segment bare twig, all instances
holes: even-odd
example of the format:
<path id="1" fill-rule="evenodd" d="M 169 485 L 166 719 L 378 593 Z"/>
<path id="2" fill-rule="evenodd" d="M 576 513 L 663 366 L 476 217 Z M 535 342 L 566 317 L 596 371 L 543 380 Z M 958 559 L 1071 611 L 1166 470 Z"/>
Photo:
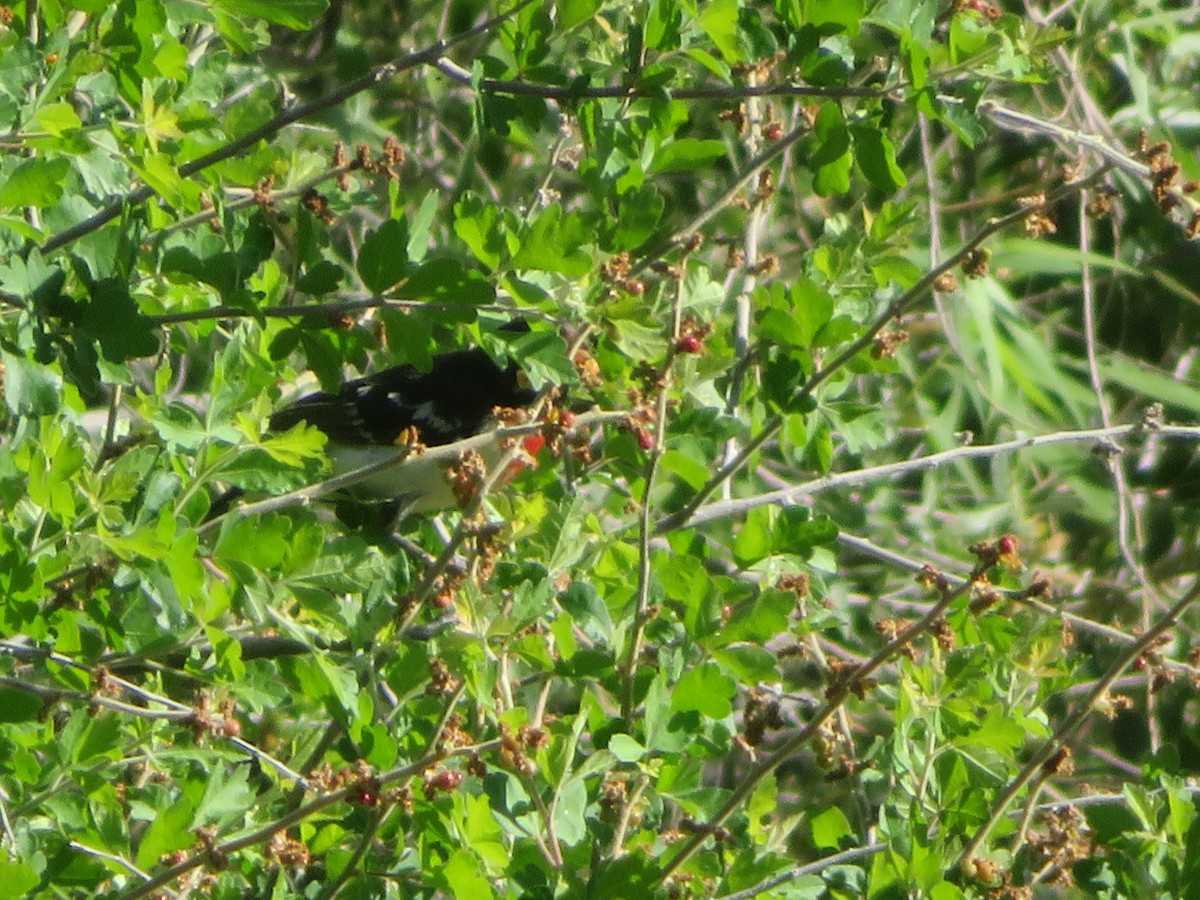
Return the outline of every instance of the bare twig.
<path id="1" fill-rule="evenodd" d="M 987 568 L 981 559 L 966 581 L 956 587 L 937 573 L 933 575 L 939 598 L 920 619 L 901 631 L 867 661 L 846 673 L 825 690 L 825 701 L 806 724 L 762 762 L 741 778 L 728 799 L 705 826 L 685 842 L 660 873 L 660 881 L 667 879 L 688 859 L 697 852 L 710 835 L 730 817 L 754 791 L 760 782 L 784 762 L 792 757 L 806 744 L 852 695 L 866 690 L 870 676 L 916 638 L 934 626 L 953 602 L 968 592 L 973 584 L 982 577 Z"/>
<path id="2" fill-rule="evenodd" d="M 683 245 L 707 223 L 721 212 L 745 190 L 750 186 L 768 164 L 781 155 L 811 130 L 806 123 L 795 128 L 747 163 L 746 169 L 727 190 L 681 229 L 654 247 L 644 256 L 631 266 L 630 274 L 638 274 L 646 269 L 674 246 Z"/>
<path id="3" fill-rule="evenodd" d="M 891 302 L 871 325 L 830 362 L 813 374 L 797 392 L 794 398 L 795 404 L 802 404 L 812 397 L 818 387 L 870 346 L 876 336 L 891 321 L 904 313 L 931 288 L 938 277 L 952 269 L 994 234 L 1026 218 L 1029 210 L 1023 208 L 991 220 L 957 251 L 927 273 L 913 286 Z M 750 439 L 735 458 L 727 463 L 677 512 L 658 523 L 657 532 L 662 533 L 688 524 L 694 514 L 723 483 L 741 469 L 760 448 L 778 432 L 786 420 L 785 414 L 780 413 L 768 419 L 758 433 Z M 1106 166 L 1086 176 L 1063 185 L 1047 194 L 1047 203 L 1075 194 L 1101 179 L 1107 171 Z"/>
<path id="4" fill-rule="evenodd" d="M 387 63 L 375 67 L 359 78 L 307 104 L 286 110 L 254 130 L 178 168 L 177 177 L 187 178 L 218 163 L 236 156 L 291 124 L 338 105 L 350 98 L 406 71 L 438 59 L 451 47 L 490 31 L 513 16 L 534 0 L 520 0 L 514 7 L 460 34 L 419 51 L 402 55 Z M 51 237 L 38 249 L 46 255 L 96 230 L 119 216 L 125 209 L 144 203 L 156 194 L 151 187 L 143 185 L 112 202 L 90 217 Z"/>
<path id="5" fill-rule="evenodd" d="M 683 280 L 682 276 L 676 280 L 672 309 L 672 322 L 669 348 L 658 386 L 654 442 L 646 464 L 644 491 L 639 511 L 639 567 L 637 599 L 633 617 L 633 629 L 629 641 L 628 655 L 622 667 L 623 687 L 621 706 L 622 716 L 626 722 L 632 722 L 636 675 L 644 644 L 645 630 L 650 611 L 651 558 L 652 514 L 651 495 L 660 460 L 665 447 L 670 390 L 672 385 L 672 369 L 681 332 L 683 293 Z"/>
<path id="6" fill-rule="evenodd" d="M 1129 645 L 1087 697 L 1031 758 L 1024 768 L 1007 786 L 994 803 L 991 816 L 977 831 L 961 854 L 958 865 L 964 866 L 974 858 L 999 820 L 1005 815 L 1009 805 L 1017 796 L 1068 743 L 1085 722 L 1119 676 L 1156 642 L 1158 638 L 1175 625 L 1183 611 L 1200 597 L 1200 578 L 1197 578 L 1190 589 L 1162 616 L 1158 622 Z"/>
<path id="7" fill-rule="evenodd" d="M 852 98 L 868 98 L 886 96 L 903 88 L 900 84 L 882 88 L 849 87 L 825 87 L 788 83 L 759 85 L 729 85 L 719 84 L 669 88 L 670 97 L 679 100 L 740 100 L 753 97 L 787 96 L 802 97 Z M 603 98 L 618 98 L 631 99 L 661 96 L 661 89 L 645 89 L 635 86 L 563 86 L 524 81 L 485 78 L 478 82 L 478 89 L 484 93 L 505 94 L 512 96 L 530 96 L 564 102 Z M 433 63 L 434 67 L 452 80 L 467 86 L 474 86 L 472 74 L 449 59 L 441 58 Z"/>
<path id="8" fill-rule="evenodd" d="M 790 505 L 804 497 L 835 488 L 881 480 L 889 480 L 901 475 L 935 468 L 954 461 L 973 458 L 988 458 L 1043 446 L 1070 443 L 1087 443 L 1103 447 L 1121 438 L 1147 433 L 1146 427 L 1139 423 L 1103 428 L 1057 432 L 986 445 L 966 445 L 927 455 L 841 473 L 834 473 L 802 483 L 749 497 L 717 502 L 698 508 L 688 519 L 688 525 L 696 525 L 722 518 L 737 517 L 756 507 L 777 504 Z M 1164 425 L 1152 432 L 1163 437 L 1200 441 L 1200 426 L 1175 426 Z M 672 517 L 667 517 L 658 524 L 656 531 L 661 534 L 669 528 Z"/>

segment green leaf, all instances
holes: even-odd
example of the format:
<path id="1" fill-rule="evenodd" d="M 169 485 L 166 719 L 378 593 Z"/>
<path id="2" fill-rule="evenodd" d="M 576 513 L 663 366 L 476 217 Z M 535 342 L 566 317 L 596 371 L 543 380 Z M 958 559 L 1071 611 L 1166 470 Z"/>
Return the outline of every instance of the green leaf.
<path id="1" fill-rule="evenodd" d="M 726 674 L 714 663 L 708 663 L 701 666 L 687 670 L 672 690 L 672 708 L 678 711 L 695 711 L 714 719 L 723 719 L 732 713 L 732 700 L 736 692 L 736 682 Z"/>
<path id="2" fill-rule="evenodd" d="M 611 736 L 607 747 L 613 753 L 617 760 L 623 763 L 633 763 L 641 759 L 646 754 L 646 748 L 628 734 L 619 733 Z"/>
<path id="3" fill-rule="evenodd" d="M 407 225 L 403 220 L 391 219 L 368 234 L 362 245 L 357 262 L 357 269 L 367 287 L 375 294 L 382 294 L 392 287 L 404 277 L 407 267 Z"/>
<path id="4" fill-rule="evenodd" d="M 821 515 L 811 518 L 808 509 L 803 506 L 786 506 L 779 511 L 773 550 L 778 554 L 795 554 L 806 557 L 810 554 L 815 545 L 830 543 L 836 540 L 839 529 L 827 515 Z"/>
<path id="5" fill-rule="evenodd" d="M 1100 362 L 1105 381 L 1115 381 L 1138 393 L 1141 399 L 1146 403 L 1158 401 L 1185 409 L 1194 414 L 1200 415 L 1200 388 L 1190 381 L 1179 380 L 1121 354 L 1106 355 Z"/>
<path id="6" fill-rule="evenodd" d="M 558 0 L 555 4 L 559 27 L 563 29 L 569 29 L 592 18 L 599 6 L 598 0 Z"/>
<path id="7" fill-rule="evenodd" d="M 789 618 L 796 608 L 796 594 L 787 591 L 765 590 L 756 599 L 741 606 L 714 638 L 714 644 L 726 647 L 735 642 L 746 642 L 752 644 L 763 644 L 788 630 Z"/>
<path id="8" fill-rule="evenodd" d="M 122 281 L 112 277 L 97 283 L 92 290 L 91 301 L 84 306 L 79 329 L 98 341 L 105 360 L 116 363 L 122 363 L 131 358 L 154 355 L 159 349 L 157 331 L 151 320 L 142 313 Z"/>
<path id="9" fill-rule="evenodd" d="M 587 786 L 582 778 L 572 778 L 564 784 L 560 791 L 554 817 L 555 830 L 563 843 L 568 846 L 574 846 L 583 841 L 589 834 L 585 812 L 588 806 Z"/>
<path id="10" fill-rule="evenodd" d="M 844 31 L 851 35 L 856 34 L 865 11 L 863 0 L 839 0 L 835 3 L 828 0 L 803 0 L 801 18 L 805 23 L 816 27 L 824 34 Z"/>
<path id="11" fill-rule="evenodd" d="M 440 866 L 441 875 L 450 891 L 450 895 L 456 897 L 469 897 L 488 898 L 496 896 L 490 882 L 484 875 L 476 858 L 465 849 L 454 850 L 448 860 Z"/>
<path id="12" fill-rule="evenodd" d="M 771 554 L 773 542 L 770 519 L 772 511 L 766 507 L 756 507 L 747 514 L 735 539 L 733 549 L 734 558 L 740 566 L 747 567 Z"/>
<path id="13" fill-rule="evenodd" d="M 106 757 L 110 759 L 116 759 L 120 757 L 118 742 L 121 730 L 121 721 L 115 714 L 105 713 L 94 719 L 90 719 L 82 732 L 81 739 L 72 747 L 72 762 L 83 763 L 98 757 Z"/>
<path id="14" fill-rule="evenodd" d="M 700 25 L 719 50 L 726 61 L 732 63 L 743 62 L 744 56 L 738 38 L 738 23 L 739 7 L 738 0 L 704 0 L 699 17 Z"/>
<path id="15" fill-rule="evenodd" d="M 454 230 L 457 236 L 465 242 L 477 260 L 490 269 L 498 268 L 505 248 L 500 209 L 494 204 L 486 203 L 474 193 L 466 192 L 455 206 Z"/>
<path id="16" fill-rule="evenodd" d="M 835 193 L 843 193 L 849 190 L 853 157 L 850 151 L 850 135 L 839 106 L 833 103 L 824 103 L 818 114 L 814 128 L 816 148 L 807 161 L 814 174 L 814 188 L 823 196 Z"/>
<path id="17" fill-rule="evenodd" d="M 406 250 L 408 258 L 415 262 L 421 262 L 430 247 L 430 230 L 440 205 L 440 197 L 437 191 L 431 189 L 427 193 L 413 219 L 410 231 L 410 236 Z"/>
<path id="18" fill-rule="evenodd" d="M 228 772 L 219 768 L 212 770 L 205 786 L 205 790 L 194 815 L 195 828 L 213 822 L 219 822 L 243 812 L 252 805 L 255 795 L 249 784 L 249 768 L 240 767 Z"/>
<path id="19" fill-rule="evenodd" d="M 15 414 L 21 416 L 33 416 L 50 415 L 58 409 L 62 399 L 62 379 L 57 373 L 47 367 L 4 352 L 1 356 L 4 368 L 4 390 L 6 406 Z"/>
<path id="20" fill-rule="evenodd" d="M 145 872 L 158 866 L 163 856 L 191 846 L 196 839 L 192 831 L 195 806 L 194 801 L 185 796 L 164 809 L 157 810 L 138 847 L 135 860 L 138 867 Z"/>
<path id="21" fill-rule="evenodd" d="M 864 175 L 873 186 L 889 195 L 906 185 L 906 179 L 903 171 L 896 162 L 894 145 L 888 136 L 878 128 L 866 126 L 853 126 L 850 130 L 853 137 L 855 160 Z"/>
<path id="22" fill-rule="evenodd" d="M 774 680 L 779 676 L 775 655 L 764 647 L 742 644 L 715 649 L 713 653 L 714 658 L 743 684 L 753 684 L 765 681 Z"/>
<path id="23" fill-rule="evenodd" d="M 806 447 L 804 456 L 807 463 L 813 467 L 820 475 L 828 472 L 832 461 L 833 451 L 833 435 L 831 426 L 823 416 L 817 419 L 816 425 L 811 434 L 809 443 Z"/>
<path id="24" fill-rule="evenodd" d="M 665 206 L 665 201 L 654 186 L 647 184 L 639 188 L 621 195 L 618 206 L 617 225 L 614 235 L 612 250 L 633 250 L 649 239 L 662 216 Z"/>
<path id="25" fill-rule="evenodd" d="M 590 256 L 579 248 L 595 236 L 588 233 L 581 216 L 573 213 L 564 213 L 559 204 L 552 204 L 541 211 L 526 233 L 522 235 L 520 246 L 513 259 L 514 268 L 555 272 L 572 277 L 579 277 L 590 271 L 592 264 Z"/>
<path id="26" fill-rule="evenodd" d="M 404 298 L 425 299 L 468 305 L 489 304 L 495 300 L 495 289 L 480 273 L 466 269 L 459 260 L 446 257 L 434 257 L 421 264 L 407 279 L 394 290 L 397 295 Z"/>
<path id="27" fill-rule="evenodd" d="M 80 128 L 82 123 L 74 108 L 69 103 L 63 102 L 48 104 L 40 108 L 34 118 L 39 127 L 56 136 L 60 136 L 65 133 Z"/>
<path id="28" fill-rule="evenodd" d="M 322 260 L 314 266 L 310 267 L 296 280 L 295 285 L 297 291 L 317 296 L 332 292 L 338 289 L 346 274 L 344 269 L 339 265 L 329 260 Z M 362 265 L 361 255 L 358 263 Z"/>
<path id="29" fill-rule="evenodd" d="M 660 467 L 665 472 L 670 472 L 678 476 L 690 487 L 694 489 L 699 489 L 706 483 L 709 477 L 709 469 L 705 461 L 697 456 L 686 453 L 680 450 L 667 450 L 660 459 Z"/>
<path id="30" fill-rule="evenodd" d="M 17 207 L 48 207 L 59 203 L 62 198 L 66 180 L 71 168 L 70 160 L 63 158 L 49 159 L 33 159 L 22 163 L 0 177 L 0 208 Z"/>
<path id="31" fill-rule="evenodd" d="M 27 862 L 11 859 L 5 854 L 0 860 L 0 899 L 5 900 L 19 900 L 33 896 L 32 891 L 40 883 L 41 879 L 31 864 Z"/>
<path id="32" fill-rule="evenodd" d="M 147 153 L 139 165 L 135 165 L 134 168 L 147 186 L 170 204 L 179 205 L 184 202 L 182 190 L 183 181 L 168 155 L 164 153 Z"/>
<path id="33" fill-rule="evenodd" d="M 202 259 L 186 247 L 174 247 L 163 254 L 161 267 L 164 274 L 181 273 L 215 288 L 226 302 L 231 302 L 242 282 L 239 256 L 231 252 L 220 253 Z"/>
<path id="34" fill-rule="evenodd" d="M 831 807 L 813 816 L 811 820 L 811 829 L 813 842 L 818 848 L 834 850 L 841 849 L 843 842 L 854 837 L 853 830 L 848 819 L 842 811 L 836 807 Z"/>
<path id="35" fill-rule="evenodd" d="M 260 19 L 298 31 L 308 30 L 326 10 L 328 5 L 327 0 L 260 0 L 215 0 L 214 5 L 219 9 L 234 15 L 254 19 Z"/>
<path id="36" fill-rule="evenodd" d="M 648 173 L 655 175 L 674 172 L 691 172 L 708 170 L 714 160 L 724 157 L 727 153 L 727 147 L 724 141 L 710 139 L 682 138 L 667 143 L 657 151 Z"/>
<path id="37" fill-rule="evenodd" d="M 43 708 L 43 703 L 37 696 L 29 692 L 9 687 L 0 687 L 0 722 L 7 723 L 30 722 L 36 721 Z"/>

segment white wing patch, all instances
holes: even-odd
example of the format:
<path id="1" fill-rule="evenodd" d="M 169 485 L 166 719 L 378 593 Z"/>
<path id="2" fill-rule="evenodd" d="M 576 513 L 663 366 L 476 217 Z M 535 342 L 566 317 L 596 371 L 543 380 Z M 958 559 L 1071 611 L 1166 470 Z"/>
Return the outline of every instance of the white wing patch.
<path id="1" fill-rule="evenodd" d="M 447 420 L 437 415 L 433 401 L 425 401 L 412 409 L 412 417 L 419 427 L 426 426 L 447 433 L 453 433 L 458 430 L 459 423 Z"/>

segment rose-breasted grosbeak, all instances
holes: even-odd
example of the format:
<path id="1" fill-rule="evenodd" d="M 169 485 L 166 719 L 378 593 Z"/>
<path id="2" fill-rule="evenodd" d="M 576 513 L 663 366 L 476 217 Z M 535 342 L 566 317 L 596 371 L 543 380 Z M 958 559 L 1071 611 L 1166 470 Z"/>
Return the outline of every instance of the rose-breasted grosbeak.
<path id="1" fill-rule="evenodd" d="M 281 432 L 303 421 L 327 434 L 326 450 L 338 475 L 401 456 L 403 446 L 416 442 L 428 448 L 448 444 L 479 434 L 493 425 L 495 408 L 518 408 L 530 405 L 537 395 L 515 363 L 501 369 L 482 348 L 446 352 L 435 356 L 430 371 L 424 372 L 411 365 L 402 365 L 345 383 L 337 393 L 318 392 L 301 398 L 271 415 L 270 428 Z M 429 460 L 415 453 L 394 466 L 387 467 L 355 484 L 357 489 L 376 498 L 397 501 L 404 514 L 453 507 L 456 500 L 446 477 L 447 460 Z"/>

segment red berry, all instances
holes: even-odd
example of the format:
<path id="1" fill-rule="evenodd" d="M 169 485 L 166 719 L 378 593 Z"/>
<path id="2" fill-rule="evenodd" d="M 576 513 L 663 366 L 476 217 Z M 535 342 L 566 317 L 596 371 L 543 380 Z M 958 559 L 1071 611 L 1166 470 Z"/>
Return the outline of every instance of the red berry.
<path id="1" fill-rule="evenodd" d="M 646 451 L 652 450 L 655 444 L 654 437 L 649 431 L 643 428 L 639 428 L 636 433 L 639 446 Z"/>
<path id="2" fill-rule="evenodd" d="M 455 790 L 462 784 L 463 776 L 460 772 L 453 770 L 446 770 L 438 773 L 432 780 L 431 783 L 435 789 L 443 792 L 447 792 Z"/>
<path id="3" fill-rule="evenodd" d="M 688 334 L 680 337 L 676 344 L 676 350 L 681 353 L 694 354 L 700 352 L 702 345 L 700 337 L 695 334 Z"/>
<path id="4" fill-rule="evenodd" d="M 770 122 L 765 129 L 765 135 L 768 140 L 777 141 L 783 137 L 784 131 L 781 123 L 777 122 Z"/>
<path id="5" fill-rule="evenodd" d="M 997 546 L 1000 555 L 1008 557 L 1016 554 L 1018 546 L 1017 538 L 1011 534 L 1005 534 L 999 538 Z"/>
<path id="6" fill-rule="evenodd" d="M 545 437 L 539 433 L 535 433 L 525 436 L 522 443 L 525 451 L 531 457 L 536 457 L 546 444 Z"/>
<path id="7" fill-rule="evenodd" d="M 634 296 L 643 296 L 645 289 L 645 285 L 642 281 L 634 279 L 629 279 L 624 282 L 622 286 L 626 292 Z"/>

